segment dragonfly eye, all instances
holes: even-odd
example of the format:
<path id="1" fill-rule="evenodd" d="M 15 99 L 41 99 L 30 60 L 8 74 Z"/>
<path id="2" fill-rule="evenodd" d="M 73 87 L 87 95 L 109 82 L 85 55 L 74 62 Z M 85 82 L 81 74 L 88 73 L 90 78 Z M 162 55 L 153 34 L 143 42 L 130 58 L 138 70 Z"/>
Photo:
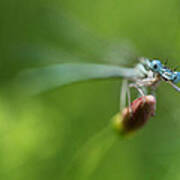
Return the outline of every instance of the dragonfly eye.
<path id="1" fill-rule="evenodd" d="M 151 67 L 150 67 L 152 71 L 156 72 L 160 72 L 162 67 L 162 65 L 160 61 L 158 60 L 153 60 L 151 63 Z"/>
<path id="2" fill-rule="evenodd" d="M 154 64 L 153 67 L 154 69 L 158 69 L 158 65 L 156 64 Z"/>

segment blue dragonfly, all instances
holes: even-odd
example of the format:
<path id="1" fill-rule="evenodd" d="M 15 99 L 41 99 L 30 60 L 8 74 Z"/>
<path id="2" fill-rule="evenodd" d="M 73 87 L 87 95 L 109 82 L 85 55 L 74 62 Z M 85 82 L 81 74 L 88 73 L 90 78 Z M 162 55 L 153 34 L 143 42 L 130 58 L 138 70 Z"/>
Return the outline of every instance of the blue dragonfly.
<path id="1" fill-rule="evenodd" d="M 121 108 L 124 108 L 125 106 L 126 93 L 127 93 L 128 99 L 128 103 L 130 106 L 130 92 L 129 87 L 132 88 L 136 88 L 141 96 L 145 96 L 146 93 L 147 95 L 147 88 L 150 88 L 151 92 L 151 94 L 155 95 L 155 91 L 158 86 L 159 86 L 160 82 L 164 81 L 171 85 L 174 88 L 179 92 L 180 92 L 180 89 L 176 84 L 180 82 L 180 72 L 171 70 L 171 69 L 162 64 L 160 60 L 154 59 L 155 60 L 150 60 L 146 58 L 142 58 L 141 57 L 140 62 L 135 68 L 141 75 L 141 78 L 130 79 L 131 83 L 128 84 L 128 80 L 124 80 L 122 85 L 121 98 Z"/>
<path id="2" fill-rule="evenodd" d="M 18 88 L 18 92 L 23 92 L 27 96 L 33 96 L 51 89 L 74 83 L 88 80 L 99 79 L 118 78 L 122 78 L 131 83 L 123 83 L 130 87 L 135 87 L 143 97 L 147 90 L 152 90 L 155 94 L 155 91 L 161 81 L 164 81 L 170 84 L 175 89 L 180 92 L 180 88 L 176 85 L 180 80 L 180 72 L 174 71 L 162 64 L 160 60 L 150 60 L 146 58 L 141 58 L 139 63 L 135 67 L 131 68 L 122 67 L 110 65 L 97 64 L 79 63 L 67 63 L 54 65 L 46 67 L 32 69 L 26 70 L 18 74 L 14 81 L 15 81 L 15 88 Z"/>

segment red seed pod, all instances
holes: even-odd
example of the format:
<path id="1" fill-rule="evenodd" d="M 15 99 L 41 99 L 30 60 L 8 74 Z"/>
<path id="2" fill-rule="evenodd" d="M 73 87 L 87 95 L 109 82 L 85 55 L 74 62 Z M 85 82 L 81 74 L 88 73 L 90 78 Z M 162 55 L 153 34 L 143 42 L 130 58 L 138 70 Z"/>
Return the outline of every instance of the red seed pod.
<path id="1" fill-rule="evenodd" d="M 139 129 L 147 122 L 149 118 L 155 115 L 156 104 L 156 100 L 154 96 L 150 95 L 146 96 L 143 96 L 134 100 L 131 104 L 130 107 L 125 108 L 122 112 L 123 113 L 118 113 L 114 118 L 114 123 L 115 127 L 118 131 L 120 133 L 125 135 L 135 131 L 138 129 Z"/>

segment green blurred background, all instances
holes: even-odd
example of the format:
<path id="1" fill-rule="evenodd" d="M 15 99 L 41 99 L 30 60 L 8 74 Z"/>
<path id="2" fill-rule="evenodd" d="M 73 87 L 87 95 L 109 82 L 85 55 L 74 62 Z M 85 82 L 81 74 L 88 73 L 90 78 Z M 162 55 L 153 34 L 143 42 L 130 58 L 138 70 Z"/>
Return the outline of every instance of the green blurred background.
<path id="1" fill-rule="evenodd" d="M 157 93 L 157 109 L 156 116 L 149 121 L 147 125 L 132 138 L 124 141 L 117 141 L 106 153 L 90 175 L 83 179 L 80 173 L 85 174 L 88 169 L 82 167 L 82 171 L 72 172 L 71 178 L 64 175 L 66 171 L 72 164 L 72 160 L 87 141 L 103 129 L 109 122 L 113 115 L 119 111 L 119 95 L 121 80 L 107 80 L 84 82 L 52 90 L 33 97 L 22 97 L 21 93 L 10 87 L 13 80 L 19 72 L 30 68 L 39 67 L 67 62 L 78 62 L 133 66 L 137 61 L 137 57 L 142 56 L 153 58 L 168 59 L 172 67 L 180 64 L 180 2 L 176 0 L 125 0 L 99 0 L 95 1 L 89 0 L 38 0 L 13 0 L 1 0 L 0 5 L 0 132 L 0 180 L 42 180 L 73 179 L 108 180 L 112 179 L 133 180 L 159 180 L 180 179 L 180 95 L 173 89 L 163 82 Z"/>

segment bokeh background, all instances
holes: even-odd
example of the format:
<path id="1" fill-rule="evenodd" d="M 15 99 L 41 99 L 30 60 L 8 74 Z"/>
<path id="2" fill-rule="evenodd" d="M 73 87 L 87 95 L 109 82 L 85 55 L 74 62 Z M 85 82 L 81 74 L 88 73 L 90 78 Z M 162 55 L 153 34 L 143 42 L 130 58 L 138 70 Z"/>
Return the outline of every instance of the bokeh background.
<path id="1" fill-rule="evenodd" d="M 157 107 L 156 116 L 151 119 L 146 126 L 133 137 L 124 141 L 119 140 L 111 147 L 90 174 L 87 166 L 76 172 L 70 171 L 70 176 L 64 175 L 68 168 L 72 166 L 72 160 L 84 145 L 107 125 L 114 114 L 119 111 L 119 95 L 121 80 L 104 80 L 85 82 L 54 89 L 32 97 L 22 97 L 20 92 L 12 88 L 11 84 L 18 73 L 27 69 L 69 62 L 76 62 L 106 64 L 125 66 L 133 66 L 137 61 L 137 57 L 160 58 L 163 62 L 168 58 L 170 67 L 180 66 L 180 2 L 176 0 L 117 0 L 113 1 L 107 0 L 99 0 L 95 1 L 89 0 L 38 0 L 1 0 L 0 5 L 0 180 L 50 180 L 64 179 L 69 180 L 73 179 L 108 180 L 112 179 L 133 180 L 180 180 L 180 94 L 163 82 L 157 90 Z M 90 161 L 96 160 L 97 156 Z"/>

